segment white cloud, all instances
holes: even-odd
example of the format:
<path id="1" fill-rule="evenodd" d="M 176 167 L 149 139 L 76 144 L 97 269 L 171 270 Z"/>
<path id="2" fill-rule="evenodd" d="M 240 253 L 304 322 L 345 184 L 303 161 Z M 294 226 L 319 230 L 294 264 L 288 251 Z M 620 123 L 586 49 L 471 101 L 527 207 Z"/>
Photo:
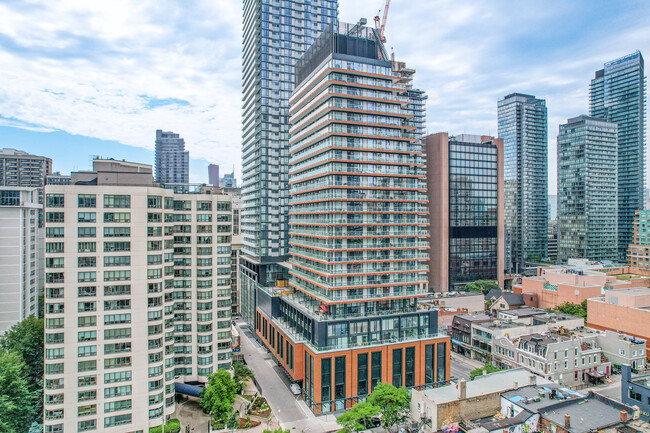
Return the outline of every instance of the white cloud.
<path id="1" fill-rule="evenodd" d="M 198 0 L 193 2 L 144 0 L 85 1 L 8 0 L 0 4 L 0 115 L 18 127 L 53 129 L 153 149 L 154 129 L 164 128 L 182 134 L 193 158 L 201 158 L 230 167 L 234 162 L 240 176 L 241 142 L 241 52 L 242 2 L 233 0 Z M 592 0 L 531 2 L 456 0 L 392 1 L 386 29 L 388 49 L 417 70 L 416 84 L 428 92 L 428 126 L 430 132 L 447 131 L 497 134 L 496 100 L 513 91 L 531 93 L 546 99 L 549 110 L 549 173 L 551 190 L 555 189 L 555 139 L 559 122 L 588 111 L 588 85 L 594 71 L 606 61 L 636 50 L 649 53 L 650 37 L 645 20 L 649 11 L 647 5 Z M 339 0 L 340 19 L 352 23 L 365 16 L 371 25 L 384 0 Z"/>

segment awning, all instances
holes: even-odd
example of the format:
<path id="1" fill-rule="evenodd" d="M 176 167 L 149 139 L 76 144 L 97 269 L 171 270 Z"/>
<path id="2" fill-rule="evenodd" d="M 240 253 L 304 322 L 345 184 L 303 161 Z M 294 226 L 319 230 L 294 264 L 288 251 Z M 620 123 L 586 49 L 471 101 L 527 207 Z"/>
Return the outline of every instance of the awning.
<path id="1" fill-rule="evenodd" d="M 596 371 L 588 371 L 587 374 L 588 375 L 594 378 L 603 378 L 604 376 L 604 375 Z"/>
<path id="2" fill-rule="evenodd" d="M 176 382 L 175 385 L 175 390 L 177 393 L 198 397 L 200 391 L 204 388 L 201 386 L 191 385 L 183 383 L 180 383 Z"/>

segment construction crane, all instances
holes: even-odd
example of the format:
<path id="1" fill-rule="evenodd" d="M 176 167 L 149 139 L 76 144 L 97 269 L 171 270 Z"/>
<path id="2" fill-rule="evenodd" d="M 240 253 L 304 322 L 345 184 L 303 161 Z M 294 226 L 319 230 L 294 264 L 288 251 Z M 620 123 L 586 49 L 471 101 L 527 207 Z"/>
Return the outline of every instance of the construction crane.
<path id="1" fill-rule="evenodd" d="M 384 35 L 386 21 L 387 19 L 387 15 L 389 8 L 390 4 L 390 0 L 386 0 L 381 21 L 379 15 L 374 17 L 375 26 L 379 33 L 380 40 L 383 44 L 387 41 Z"/>

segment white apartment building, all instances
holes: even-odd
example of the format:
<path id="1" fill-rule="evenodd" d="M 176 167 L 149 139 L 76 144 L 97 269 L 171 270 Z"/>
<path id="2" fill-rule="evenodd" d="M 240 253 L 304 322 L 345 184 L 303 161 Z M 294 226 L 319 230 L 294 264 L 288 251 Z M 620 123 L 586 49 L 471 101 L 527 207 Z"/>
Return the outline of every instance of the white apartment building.
<path id="1" fill-rule="evenodd" d="M 39 211 L 43 208 L 39 203 L 39 188 L 29 187 L 0 187 L 0 276 L 0 323 L 0 335 L 30 315 L 37 315 L 38 297 L 42 292 L 43 284 L 43 250 L 39 247 L 42 240 L 43 230 L 39 226 Z"/>
<path id="2" fill-rule="evenodd" d="M 228 195 L 180 193 L 161 188 L 153 182 L 151 166 L 96 159 L 93 172 L 72 173 L 71 185 L 46 186 L 46 259 L 47 268 L 45 288 L 45 433 L 100 431 L 110 433 L 145 432 L 161 423 L 175 411 L 175 382 L 207 382 L 207 375 L 221 368 L 230 368 L 232 198 Z"/>

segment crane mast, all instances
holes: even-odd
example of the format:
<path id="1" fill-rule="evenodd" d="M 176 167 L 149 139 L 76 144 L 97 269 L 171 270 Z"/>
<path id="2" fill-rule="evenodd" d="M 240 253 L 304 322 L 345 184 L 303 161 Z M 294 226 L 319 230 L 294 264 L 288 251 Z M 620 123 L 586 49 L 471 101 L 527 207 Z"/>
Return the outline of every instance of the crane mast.
<path id="1" fill-rule="evenodd" d="M 379 15 L 374 17 L 375 26 L 379 33 L 380 41 L 385 44 L 386 40 L 384 35 L 386 22 L 387 20 L 387 16 L 390 4 L 390 0 L 386 0 L 381 21 Z"/>

